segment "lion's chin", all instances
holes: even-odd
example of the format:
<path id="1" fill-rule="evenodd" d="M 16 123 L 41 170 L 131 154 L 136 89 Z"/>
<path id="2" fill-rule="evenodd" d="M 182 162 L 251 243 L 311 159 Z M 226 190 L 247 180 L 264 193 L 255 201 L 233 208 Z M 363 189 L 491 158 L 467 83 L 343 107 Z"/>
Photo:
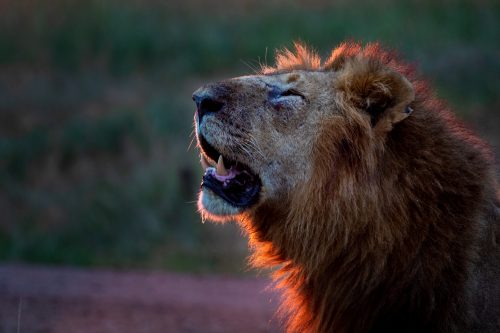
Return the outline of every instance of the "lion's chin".
<path id="1" fill-rule="evenodd" d="M 224 222 L 228 221 L 233 220 L 244 211 L 244 208 L 234 206 L 226 202 L 226 201 L 209 189 L 203 186 L 199 194 L 198 203 L 198 209 L 203 220 L 210 220 L 214 222 Z"/>

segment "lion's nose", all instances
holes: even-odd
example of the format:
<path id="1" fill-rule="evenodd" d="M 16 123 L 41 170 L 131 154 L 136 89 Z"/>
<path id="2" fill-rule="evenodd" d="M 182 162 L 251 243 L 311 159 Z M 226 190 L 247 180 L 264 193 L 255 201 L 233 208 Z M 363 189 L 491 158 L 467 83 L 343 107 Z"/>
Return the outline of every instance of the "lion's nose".
<path id="1" fill-rule="evenodd" d="M 208 92 L 204 91 L 196 91 L 192 97 L 194 102 L 196 103 L 199 121 L 200 122 L 205 115 L 210 113 L 214 113 L 219 111 L 224 107 L 224 103 L 216 99 L 213 95 Z"/>

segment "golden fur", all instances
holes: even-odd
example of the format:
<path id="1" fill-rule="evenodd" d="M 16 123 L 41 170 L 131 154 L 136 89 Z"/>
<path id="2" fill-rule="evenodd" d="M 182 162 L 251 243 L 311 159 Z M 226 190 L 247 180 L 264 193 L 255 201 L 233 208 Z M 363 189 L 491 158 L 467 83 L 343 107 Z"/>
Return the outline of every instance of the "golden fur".
<path id="1" fill-rule="evenodd" d="M 294 332 L 500 332 L 500 228 L 497 189 L 493 159 L 487 147 L 450 113 L 443 104 L 435 100 L 426 85 L 416 77 L 412 69 L 374 43 L 364 47 L 346 42 L 334 50 L 325 62 L 303 45 L 296 44 L 294 53 L 288 50 L 278 53 L 275 68 L 263 68 L 263 74 L 233 79 L 201 88 L 214 94 L 225 103 L 225 108 L 197 126 L 197 131 L 208 137 L 220 152 L 250 166 L 262 178 L 263 188 L 258 203 L 247 209 L 236 209 L 206 193 L 200 195 L 200 211 L 213 220 L 237 219 L 248 233 L 253 252 L 252 264 L 257 267 L 278 267 L 274 277 L 285 295 L 281 311 L 287 320 L 286 330 Z M 266 102 L 269 88 L 276 87 L 297 89 L 306 98 L 286 100 L 276 113 Z"/>

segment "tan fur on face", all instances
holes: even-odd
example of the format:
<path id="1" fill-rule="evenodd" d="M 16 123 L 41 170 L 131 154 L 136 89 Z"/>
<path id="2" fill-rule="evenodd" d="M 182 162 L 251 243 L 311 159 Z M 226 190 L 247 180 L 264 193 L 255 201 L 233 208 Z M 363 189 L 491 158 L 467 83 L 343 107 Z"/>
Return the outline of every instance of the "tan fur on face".
<path id="1" fill-rule="evenodd" d="M 323 103 L 334 103 L 333 96 L 326 91 L 319 91 L 315 88 L 336 74 L 330 73 L 298 71 L 291 75 L 296 78 L 289 83 L 290 74 L 249 76 L 231 79 L 215 85 L 210 85 L 200 89 L 198 93 L 205 91 L 220 95 L 226 104 L 225 108 L 216 114 L 206 116 L 196 129 L 224 156 L 247 165 L 260 177 L 263 187 L 259 201 L 280 201 L 287 198 L 298 182 L 306 180 L 311 172 L 312 147 L 322 115 L 334 111 L 322 107 Z M 287 106 L 277 110 L 269 102 L 269 94 L 274 88 L 284 90 L 292 88 L 304 93 L 304 99 L 298 98 L 286 99 Z M 205 195 L 206 199 L 211 198 L 206 205 L 200 204 L 201 211 L 209 218 L 218 220 L 217 215 L 226 216 L 227 210 L 220 198 Z M 240 211 L 236 209 L 233 218 L 238 218 Z"/>
<path id="2" fill-rule="evenodd" d="M 232 79 L 204 89 L 220 89 L 227 107 L 198 126 L 198 132 L 208 137 L 217 149 L 250 166 L 262 179 L 263 191 L 257 204 L 234 214 L 248 233 L 253 252 L 252 263 L 257 267 L 280 265 L 274 277 L 284 293 L 282 312 L 287 321 L 286 328 L 291 332 L 500 332 L 500 224 L 496 182 L 492 156 L 486 145 L 457 120 L 440 102 L 436 101 L 424 83 L 416 78 L 412 70 L 377 45 L 341 44 L 324 63 L 306 47 L 297 44 L 295 52 L 286 50 L 277 54 L 277 68 L 264 68 L 264 74 Z M 275 86 L 295 89 L 306 97 L 278 110 L 268 105 L 269 93 Z M 217 215 L 208 203 L 203 209 Z"/>

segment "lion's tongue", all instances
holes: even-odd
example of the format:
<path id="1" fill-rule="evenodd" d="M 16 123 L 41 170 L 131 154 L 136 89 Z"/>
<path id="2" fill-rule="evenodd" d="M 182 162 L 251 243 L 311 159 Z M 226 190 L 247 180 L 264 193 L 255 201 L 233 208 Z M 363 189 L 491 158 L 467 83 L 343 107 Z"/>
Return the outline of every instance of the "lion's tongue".
<path id="1" fill-rule="evenodd" d="M 235 178 L 239 173 L 234 167 L 231 167 L 227 172 L 227 174 L 223 175 L 222 175 L 218 173 L 216 168 L 212 167 L 208 167 L 205 172 L 205 174 L 209 174 L 210 175 L 219 181 L 223 183 L 226 183 L 231 180 Z"/>
<path id="2" fill-rule="evenodd" d="M 222 182 L 232 179 L 236 177 L 237 173 L 234 169 L 235 168 L 230 168 L 230 169 L 226 175 L 220 175 L 216 170 L 215 173 L 213 175 L 216 179 Z"/>
<path id="3" fill-rule="evenodd" d="M 208 172 L 219 181 L 221 182 L 225 182 L 232 179 L 236 177 L 238 173 L 233 166 L 229 170 L 225 167 L 222 155 L 220 155 L 218 159 L 217 163 L 215 167 L 210 167 L 205 159 L 202 156 L 202 164 L 207 167 L 206 168 L 207 172 Z"/>

